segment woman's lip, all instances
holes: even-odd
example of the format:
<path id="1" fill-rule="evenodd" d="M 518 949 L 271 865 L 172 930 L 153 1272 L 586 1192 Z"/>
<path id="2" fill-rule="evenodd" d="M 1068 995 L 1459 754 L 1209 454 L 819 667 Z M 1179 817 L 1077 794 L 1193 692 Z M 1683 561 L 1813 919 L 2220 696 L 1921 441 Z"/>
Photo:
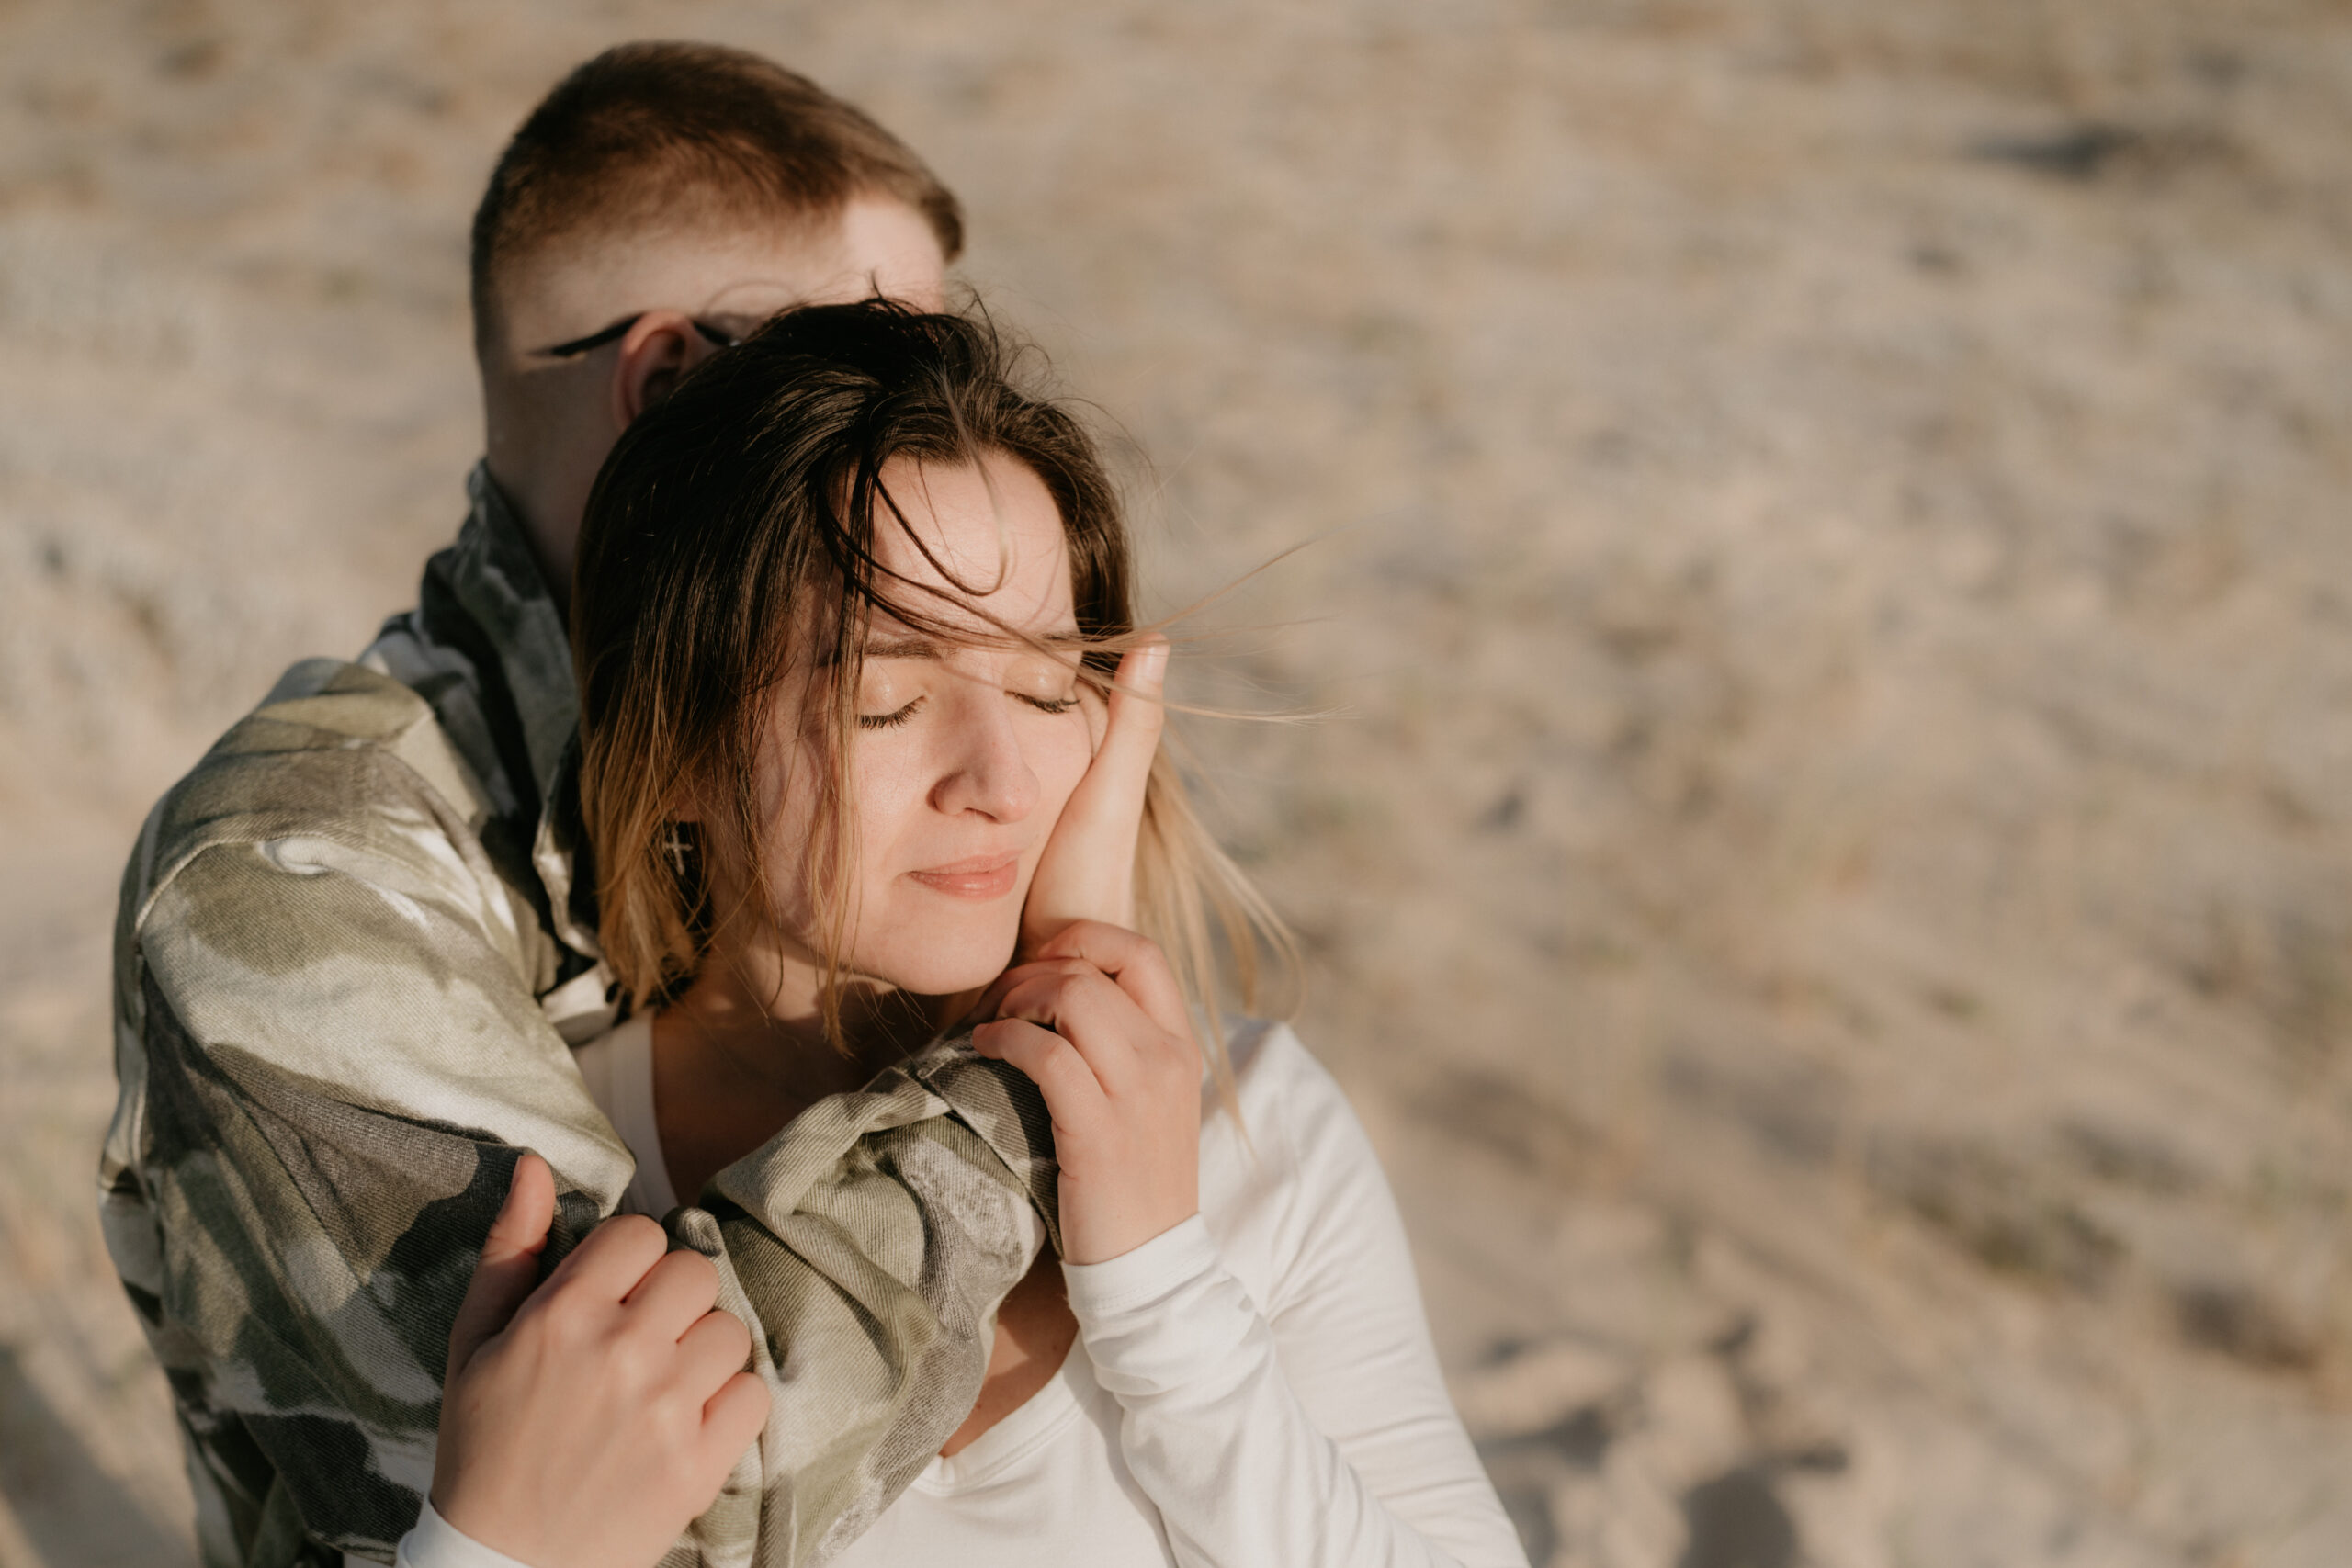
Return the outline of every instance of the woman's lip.
<path id="1" fill-rule="evenodd" d="M 1020 860 L 1018 853 L 973 857 L 933 867 L 910 872 L 906 874 L 927 887 L 951 896 L 982 902 L 1009 895 L 1017 881 Z"/>

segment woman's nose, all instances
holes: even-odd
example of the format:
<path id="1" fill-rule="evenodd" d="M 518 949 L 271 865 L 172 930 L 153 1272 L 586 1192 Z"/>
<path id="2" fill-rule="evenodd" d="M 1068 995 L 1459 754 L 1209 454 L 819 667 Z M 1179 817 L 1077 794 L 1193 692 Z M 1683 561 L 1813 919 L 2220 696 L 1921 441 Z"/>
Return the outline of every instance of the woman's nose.
<path id="1" fill-rule="evenodd" d="M 948 746 L 942 773 L 931 794 L 934 807 L 949 816 L 973 810 L 1000 822 L 1019 822 L 1035 807 L 1041 793 L 1039 782 L 1022 749 L 1008 709 L 1009 700 L 1001 693 L 978 684 L 958 694 L 953 724 L 944 727 Z"/>

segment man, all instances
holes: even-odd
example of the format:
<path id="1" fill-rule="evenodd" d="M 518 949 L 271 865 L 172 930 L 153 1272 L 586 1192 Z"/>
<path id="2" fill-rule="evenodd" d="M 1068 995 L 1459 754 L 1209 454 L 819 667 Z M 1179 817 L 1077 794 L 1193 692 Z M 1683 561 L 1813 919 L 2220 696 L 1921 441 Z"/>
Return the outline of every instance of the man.
<path id="1" fill-rule="evenodd" d="M 610 1024 L 589 879 L 573 865 L 572 737 L 576 710 L 563 612 L 576 536 L 594 475 L 618 434 L 680 375 L 783 305 L 881 293 L 930 305 L 962 240 L 957 203 L 910 151 L 854 108 L 757 56 L 700 45 L 639 44 L 613 50 L 578 68 L 530 115 L 499 161 L 473 224 L 472 294 L 488 439 L 458 539 L 428 565 L 417 609 L 394 618 L 356 663 L 301 663 L 156 807 L 126 872 L 118 926 L 115 1001 L 120 1098 L 102 1161 L 102 1212 L 109 1249 L 175 1390 L 207 1563 L 334 1562 L 341 1552 L 389 1562 L 426 1492 L 450 1325 L 525 1148 L 553 1168 L 554 1258 L 616 1207 L 631 1165 L 567 1063 L 567 1047 Z M 924 1137 L 945 1154 L 938 1190 L 905 1183 L 925 1222 L 916 1246 L 952 1252 L 958 1290 L 810 1266 L 776 1236 L 804 1200 L 673 1221 L 672 1238 L 718 1263 L 718 1303 L 756 1325 L 750 1359 L 775 1399 L 763 1438 L 692 1535 L 703 1561 L 781 1562 L 818 1559 L 862 1529 L 965 1416 L 987 1359 L 988 1308 L 1029 1265 L 956 1230 L 973 1206 L 1050 1220 L 1052 1170 L 1001 1078 L 964 1060 L 879 1083 L 817 1157 L 845 1158 L 861 1137 Z M 795 1351 L 794 1378 L 777 1372 L 775 1347 Z"/>

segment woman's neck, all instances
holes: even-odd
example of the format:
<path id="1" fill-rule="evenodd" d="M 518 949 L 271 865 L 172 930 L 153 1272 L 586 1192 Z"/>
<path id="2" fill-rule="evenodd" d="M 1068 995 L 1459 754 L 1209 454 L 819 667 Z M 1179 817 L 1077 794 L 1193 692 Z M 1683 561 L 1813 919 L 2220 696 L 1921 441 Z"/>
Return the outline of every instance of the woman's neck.
<path id="1" fill-rule="evenodd" d="M 655 1112 L 666 1165 L 679 1200 L 692 1203 L 709 1177 L 762 1145 L 792 1118 L 829 1095 L 854 1090 L 878 1072 L 918 1050 L 959 1016 L 970 998 L 929 998 L 852 977 L 839 987 L 839 1022 L 846 1053 L 829 1038 L 820 999 L 823 978 L 813 964 L 767 947 L 752 946 L 711 953 L 696 980 L 652 1020 Z"/>

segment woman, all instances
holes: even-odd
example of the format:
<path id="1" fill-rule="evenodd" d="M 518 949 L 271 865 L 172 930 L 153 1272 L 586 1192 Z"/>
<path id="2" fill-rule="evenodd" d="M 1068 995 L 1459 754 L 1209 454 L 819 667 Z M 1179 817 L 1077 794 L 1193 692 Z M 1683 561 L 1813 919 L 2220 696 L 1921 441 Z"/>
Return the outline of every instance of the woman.
<path id="1" fill-rule="evenodd" d="M 639 1165 L 629 1206 L 660 1216 L 808 1110 L 972 1021 L 971 1047 L 1034 1079 L 1053 1119 L 1059 1242 L 1003 1300 L 986 1381 L 970 1415 L 904 1491 L 831 1560 L 853 1568 L 890 1563 L 1523 1563 L 1523 1558 L 1443 1393 L 1394 1207 L 1367 1144 L 1334 1085 L 1283 1026 L 1216 1026 L 1214 919 L 1247 998 L 1260 906 L 1197 826 L 1156 749 L 1164 645 L 1135 630 L 1125 525 L 1091 442 L 1065 411 L 1017 385 L 1012 357 L 986 321 L 872 303 L 797 310 L 712 361 L 633 428 L 601 476 L 584 529 L 573 614 L 582 694 L 582 808 L 598 870 L 603 942 L 634 1015 L 579 1055 L 583 1077 Z M 759 1397 L 741 1374 L 746 1341 L 686 1251 L 662 1257 L 658 1232 L 605 1226 L 563 1263 L 505 1337 L 543 1333 L 550 1292 L 591 1300 L 569 1319 L 572 1341 L 612 1345 L 613 1386 L 661 1388 L 662 1441 L 630 1448 L 637 1406 L 587 1404 L 575 1355 L 561 1373 L 459 1325 L 427 1539 L 402 1549 L 420 1568 L 472 1561 L 651 1562 L 758 1428 Z M 485 1277 L 527 1256 L 529 1224 L 485 1250 Z M 648 1448 L 668 1456 L 658 1478 L 619 1483 Z M 525 1162 L 509 1211 L 530 1208 L 537 1162 Z"/>

